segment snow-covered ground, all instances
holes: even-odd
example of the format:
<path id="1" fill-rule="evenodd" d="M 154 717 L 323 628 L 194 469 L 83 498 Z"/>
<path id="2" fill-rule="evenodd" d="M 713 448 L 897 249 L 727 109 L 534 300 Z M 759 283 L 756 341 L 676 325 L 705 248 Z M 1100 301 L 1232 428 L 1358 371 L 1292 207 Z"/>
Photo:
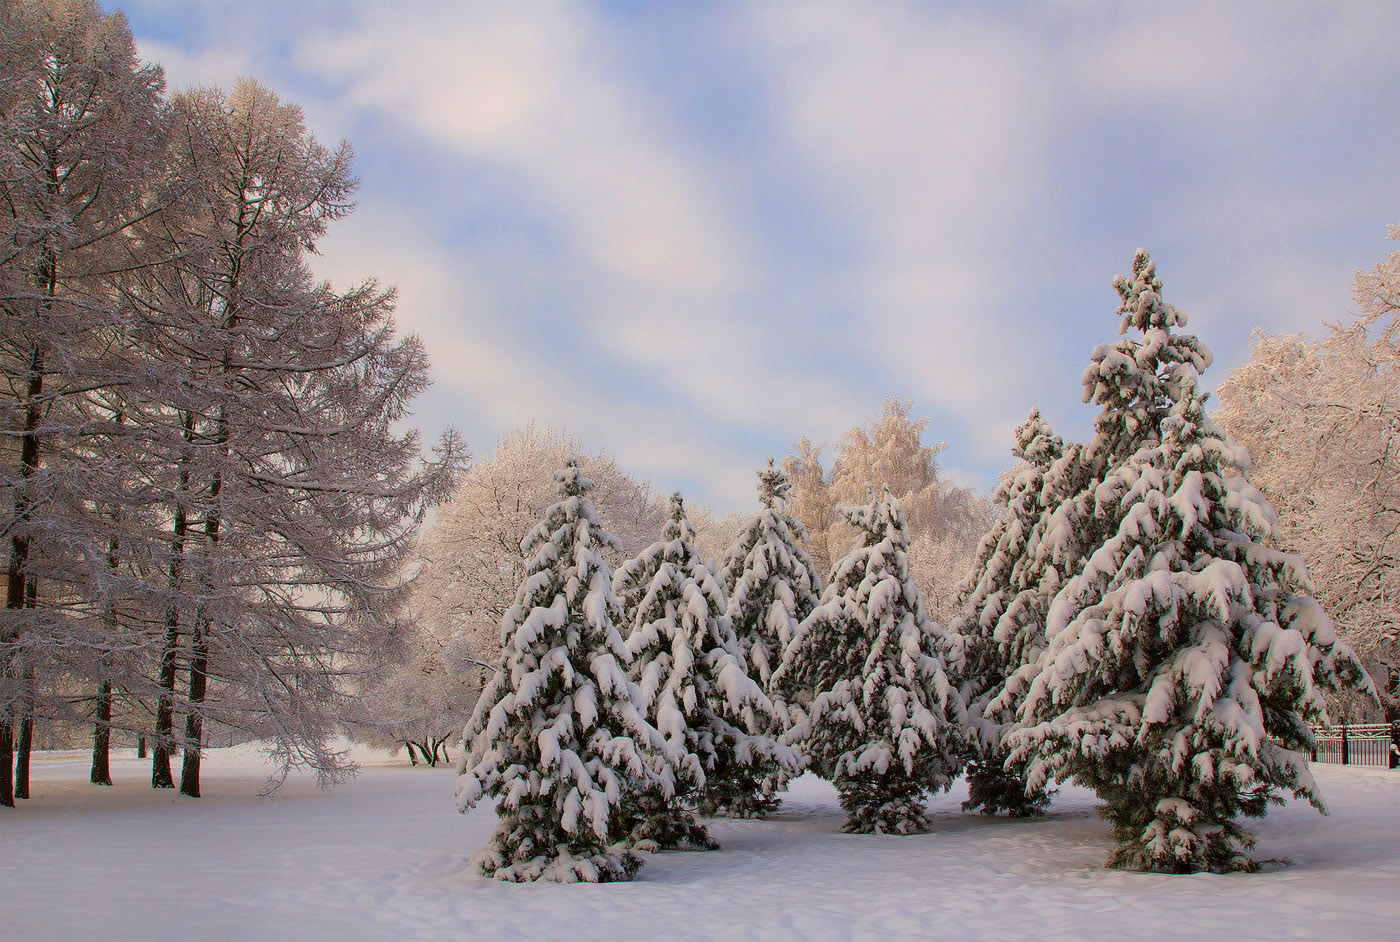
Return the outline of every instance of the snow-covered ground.
<path id="1" fill-rule="evenodd" d="M 1292 858 L 1255 875 L 1169 877 L 1104 871 L 1108 828 L 1093 812 L 1092 794 L 1072 787 L 1060 791 L 1046 820 L 1015 821 L 960 814 L 962 783 L 932 802 L 934 830 L 913 838 L 841 834 L 843 816 L 829 785 L 807 776 L 796 783 L 778 816 L 766 822 L 717 820 L 711 825 L 722 851 L 653 855 L 633 883 L 604 885 L 505 885 L 470 874 L 466 859 L 483 843 L 495 820 L 489 808 L 462 817 L 454 810 L 451 769 L 428 770 L 366 752 L 356 781 L 322 792 L 306 777 L 294 777 L 271 799 L 258 799 L 266 772 L 255 749 L 213 750 L 206 761 L 205 798 L 194 800 L 147 788 L 148 765 L 123 752 L 114 763 L 114 789 L 86 785 L 87 756 L 65 753 L 36 755 L 33 798 L 0 817 L 0 937 L 9 942 L 36 939 L 573 939 L 1135 939 L 1139 938 L 1388 940 L 1400 938 L 1400 772 L 1314 766 L 1332 813 L 1327 818 L 1294 801 L 1257 824 L 1262 856 Z"/>

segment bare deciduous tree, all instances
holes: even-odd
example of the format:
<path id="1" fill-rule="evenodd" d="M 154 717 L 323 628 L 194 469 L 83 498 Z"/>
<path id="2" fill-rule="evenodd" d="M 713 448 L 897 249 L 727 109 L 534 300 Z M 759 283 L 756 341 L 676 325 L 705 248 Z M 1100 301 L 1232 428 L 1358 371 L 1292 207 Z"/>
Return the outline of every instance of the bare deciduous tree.
<path id="1" fill-rule="evenodd" d="M 1400 718 L 1400 325 L 1400 249 L 1371 270 L 1358 272 L 1354 284 L 1360 315 L 1350 323 L 1330 325 L 1323 340 L 1257 333 L 1252 357 L 1219 385 L 1219 422 L 1248 449 L 1253 463 L 1250 478 L 1273 503 L 1279 518 L 1278 540 L 1305 559 L 1317 598 L 1336 623 L 1339 633 L 1360 654 L 1383 698 L 1388 721 Z M 1369 700 L 1351 695 L 1336 702 L 1342 718 L 1364 719 Z M 1390 239 L 1400 239 L 1399 226 L 1391 228 Z"/>

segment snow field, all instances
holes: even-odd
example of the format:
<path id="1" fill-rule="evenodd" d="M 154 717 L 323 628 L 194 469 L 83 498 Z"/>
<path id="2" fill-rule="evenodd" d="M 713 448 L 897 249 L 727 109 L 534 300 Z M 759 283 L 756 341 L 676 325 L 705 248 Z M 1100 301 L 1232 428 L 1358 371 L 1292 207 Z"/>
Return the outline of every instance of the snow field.
<path id="1" fill-rule="evenodd" d="M 1292 857 L 1291 866 L 1268 865 L 1261 874 L 1169 876 L 1102 870 L 1111 846 L 1107 824 L 1095 815 L 1093 794 L 1071 786 L 1060 790 L 1045 820 L 1008 820 L 960 813 L 964 782 L 930 802 L 932 833 L 906 837 L 842 834 L 844 817 L 831 785 L 807 775 L 795 782 L 779 813 L 767 821 L 707 820 L 720 852 L 670 852 L 648 857 L 635 883 L 507 885 L 472 874 L 467 858 L 486 841 L 496 819 L 490 808 L 455 813 L 452 768 L 424 769 L 361 749 L 362 774 L 350 783 L 321 792 L 308 776 L 294 776 L 273 798 L 258 799 L 267 770 L 254 747 L 209 751 L 202 800 L 148 789 L 149 764 L 122 750 L 113 763 L 114 789 L 88 785 L 86 753 L 36 754 L 33 798 L 0 817 L 0 884 L 4 889 L 4 942 L 100 937 L 120 940 L 377 939 L 611 940 L 676 939 L 1309 939 L 1394 939 L 1400 912 L 1400 773 L 1330 766 L 1312 766 L 1332 813 L 1326 818 L 1295 801 L 1255 823 L 1260 857 Z"/>

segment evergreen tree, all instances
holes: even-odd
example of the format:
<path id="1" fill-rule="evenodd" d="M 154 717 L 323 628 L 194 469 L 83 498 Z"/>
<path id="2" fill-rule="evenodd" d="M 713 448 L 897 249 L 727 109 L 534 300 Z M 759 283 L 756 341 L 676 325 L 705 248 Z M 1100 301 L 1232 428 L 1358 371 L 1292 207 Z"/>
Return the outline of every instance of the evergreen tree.
<path id="1" fill-rule="evenodd" d="M 1042 786 L 1027 793 L 1024 769 L 1017 764 L 1007 767 L 1008 752 L 1002 741 L 1023 691 L 1013 675 L 1025 665 L 1037 662 L 1044 645 L 1044 615 L 1059 580 L 1053 567 L 1039 565 L 1038 551 L 1047 521 L 1047 504 L 1054 500 L 1053 491 L 1047 491 L 1047 471 L 1064 453 L 1063 441 L 1051 431 L 1036 408 L 1016 431 L 1015 455 L 1021 465 L 998 486 L 993 499 L 1004 512 L 980 545 L 974 570 L 964 587 L 958 617 L 949 628 L 965 638 L 966 657 L 961 690 L 968 707 L 972 757 L 967 770 L 970 797 L 963 805 L 965 811 L 980 808 L 989 815 L 1003 811 L 1019 817 L 1042 814 L 1050 795 Z"/>
<path id="2" fill-rule="evenodd" d="M 1196 379 L 1211 357 L 1197 338 L 1174 332 L 1186 319 L 1161 297 L 1161 283 L 1146 252 L 1138 251 L 1131 277 L 1117 279 L 1123 340 L 1098 347 L 1084 376 L 1086 397 L 1102 405 L 1094 441 L 1083 450 L 1081 495 L 1058 510 L 1055 526 L 1073 528 L 1084 542 L 1103 539 L 1054 597 L 1046 617 L 1047 644 L 1021 710 L 1022 726 L 1007 737 L 1015 759 L 1028 759 L 1031 783 L 1070 776 L 1097 790 L 1117 842 L 1109 866 L 1167 872 L 1254 869 L 1247 852 L 1253 840 L 1237 818 L 1262 815 L 1286 790 L 1323 808 L 1308 766 L 1309 722 L 1325 718 L 1323 691 L 1339 684 L 1366 684 L 1358 660 L 1336 638 L 1330 621 L 1311 597 L 1302 561 L 1268 545 L 1274 515 L 1264 498 L 1232 469 L 1247 467 L 1247 456 L 1208 419 Z"/>
<path id="3" fill-rule="evenodd" d="M 801 621 L 817 606 L 820 583 L 813 561 L 804 547 L 806 531 L 802 523 L 786 511 L 785 501 L 792 484 L 770 457 L 767 467 L 758 471 L 759 512 L 749 518 L 731 546 L 726 550 L 721 568 L 729 595 L 728 613 L 751 675 L 774 697 L 777 693 L 770 683 L 772 673 Z M 745 817 L 762 817 L 774 811 L 780 803 L 779 795 L 800 765 L 800 755 L 795 754 L 780 761 L 765 762 L 742 777 L 736 769 L 726 781 L 729 802 L 712 812 Z M 783 704 L 777 701 L 770 733 L 776 735 L 785 725 Z"/>
<path id="4" fill-rule="evenodd" d="M 680 801 L 699 804 L 706 812 L 748 797 L 742 785 L 762 778 L 755 772 L 760 763 L 786 751 L 761 732 L 772 725 L 772 706 L 760 686 L 751 679 L 727 615 L 727 594 L 717 571 L 694 547 L 695 529 L 687 518 L 680 495 L 673 493 L 660 539 L 620 568 L 613 582 L 632 630 L 629 647 L 634 656 L 632 671 L 648 703 L 648 716 L 680 753 L 694 757 L 695 766 L 682 769 L 689 790 L 668 802 L 656 794 L 642 795 L 627 826 L 627 840 L 643 845 L 716 847 Z"/>
<path id="5" fill-rule="evenodd" d="M 758 471 L 758 488 L 761 510 L 751 517 L 724 556 L 721 567 L 729 597 L 728 613 L 747 662 L 758 681 L 766 686 L 798 624 L 817 606 L 821 583 L 813 562 L 805 548 L 806 530 L 802 523 L 786 511 L 785 501 L 792 484 L 770 457 L 767 467 Z"/>
<path id="6" fill-rule="evenodd" d="M 484 690 L 463 735 L 456 790 L 459 810 L 466 811 L 486 796 L 500 797 L 496 810 L 500 820 L 487 845 L 473 857 L 473 864 L 485 875 L 516 882 L 545 878 L 562 882 L 629 880 L 641 863 L 634 854 L 610 846 L 622 803 L 642 789 L 656 789 L 669 800 L 676 782 L 657 773 L 658 755 L 672 749 L 645 716 L 645 700 L 623 667 L 631 658 L 616 626 L 621 614 L 602 550 L 617 543 L 602 527 L 587 494 L 593 486 L 571 458 L 557 476 L 559 499 L 525 540 L 525 550 L 532 555 L 515 601 L 502 620 L 503 652 L 497 672 Z M 683 757 L 671 754 L 668 761 L 680 765 Z"/>
<path id="7" fill-rule="evenodd" d="M 861 542 L 838 563 L 819 607 L 799 625 L 772 680 L 791 705 L 795 722 L 783 740 L 804 748 L 815 772 L 834 781 L 848 816 L 846 831 L 906 834 L 927 828 L 923 799 L 928 791 L 947 789 L 959 770 L 966 722 L 963 701 L 945 671 L 945 657 L 960 665 L 962 644 L 927 617 L 922 596 L 913 580 L 906 552 L 908 536 L 900 504 L 886 492 L 868 505 L 843 508 L 844 515 L 861 536 Z"/>

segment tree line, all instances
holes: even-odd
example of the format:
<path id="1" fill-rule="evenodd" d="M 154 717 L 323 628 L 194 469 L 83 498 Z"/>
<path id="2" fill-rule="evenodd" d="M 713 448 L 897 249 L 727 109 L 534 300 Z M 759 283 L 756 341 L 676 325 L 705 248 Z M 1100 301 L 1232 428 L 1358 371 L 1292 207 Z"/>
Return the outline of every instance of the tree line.
<path id="1" fill-rule="evenodd" d="M 492 453 L 466 469 L 452 496 L 437 508 L 422 534 L 413 560 L 415 584 L 406 604 L 411 628 L 409 657 L 364 688 L 352 734 L 371 745 L 406 749 L 413 761 L 440 762 L 473 708 L 475 694 L 501 650 L 500 626 L 530 559 L 520 545 L 555 498 L 554 471 L 573 455 L 594 485 L 590 497 L 621 549 L 602 551 L 614 569 L 654 541 L 668 514 L 666 498 L 624 470 L 606 452 L 589 452 L 577 438 L 561 430 L 530 425 L 501 437 Z M 906 509 L 911 573 L 935 619 L 950 618 L 959 583 L 972 563 L 979 540 L 996 515 L 990 500 L 944 479 L 938 460 L 943 446 L 923 444 L 928 419 L 913 416 L 911 402 L 894 397 L 883 404 L 880 414 L 827 447 L 803 438 L 776 464 L 786 480 L 784 504 L 806 532 L 805 545 L 817 573 L 826 573 L 859 532 L 834 512 L 837 503 L 863 501 L 867 482 L 880 481 Z M 749 520 L 735 511 L 718 517 L 707 508 L 688 503 L 688 517 L 695 529 L 695 546 L 702 556 L 722 560 Z"/>
<path id="2" fill-rule="evenodd" d="M 254 81 L 166 94 L 160 67 L 139 62 L 124 17 L 103 14 L 91 0 L 57 0 L 0 6 L 0 378 L 0 481 L 7 574 L 0 647 L 0 804 L 26 797 L 35 726 L 90 722 L 94 730 L 92 782 L 107 785 L 111 731 L 130 730 L 150 743 L 154 787 L 174 787 L 171 759 L 182 749 L 181 791 L 198 796 L 201 751 L 211 723 L 270 741 L 283 765 L 306 764 L 332 779 L 348 767 L 328 743 L 347 704 L 350 679 L 395 652 L 396 613 L 406 592 L 404 565 L 426 508 L 449 493 L 464 446 L 448 432 L 425 464 L 416 432 L 400 428 L 410 402 L 428 383 L 428 362 L 418 339 L 393 332 L 394 292 L 370 279 L 342 291 L 312 277 L 306 259 L 329 224 L 350 212 L 355 186 L 348 143 L 327 148 L 306 131 L 300 111 Z"/>
<path id="3" fill-rule="evenodd" d="M 764 816 L 791 775 L 805 767 L 834 782 L 851 832 L 904 833 L 925 829 L 924 799 L 968 770 L 970 810 L 1040 814 L 1054 781 L 1073 780 L 1095 790 L 1113 830 L 1112 867 L 1173 873 L 1255 870 L 1246 820 L 1293 795 L 1324 808 L 1308 766 L 1312 725 L 1327 719 L 1326 694 L 1349 691 L 1375 701 L 1376 688 L 1313 594 L 1303 559 L 1276 546 L 1276 514 L 1247 476 L 1249 456 L 1209 415 L 1197 381 L 1213 356 L 1164 296 L 1153 261 L 1139 249 L 1129 274 L 1115 279 L 1120 339 L 1097 346 L 1083 375 L 1083 399 L 1100 407 L 1089 441 L 1066 442 L 1034 410 L 1015 436 L 1019 464 L 995 492 L 1001 514 L 983 539 L 946 628 L 932 619 L 910 569 L 908 526 L 901 500 L 870 481 L 867 503 L 837 507 L 857 537 L 821 589 L 803 525 L 786 511 L 793 486 L 772 464 L 759 474 L 761 506 L 718 563 L 699 558 L 679 494 L 657 542 L 612 572 L 602 550 L 618 547 L 587 495 L 593 486 L 571 459 L 558 475 L 558 497 L 523 543 L 529 560 L 503 621 L 495 669 L 465 728 L 456 794 L 461 811 L 494 796 L 499 825 L 473 860 L 480 873 L 506 880 L 612 881 L 630 879 L 642 862 L 636 850 L 715 847 L 695 813 Z"/>

